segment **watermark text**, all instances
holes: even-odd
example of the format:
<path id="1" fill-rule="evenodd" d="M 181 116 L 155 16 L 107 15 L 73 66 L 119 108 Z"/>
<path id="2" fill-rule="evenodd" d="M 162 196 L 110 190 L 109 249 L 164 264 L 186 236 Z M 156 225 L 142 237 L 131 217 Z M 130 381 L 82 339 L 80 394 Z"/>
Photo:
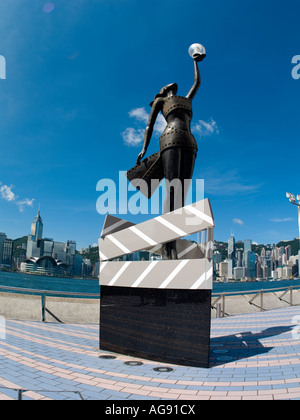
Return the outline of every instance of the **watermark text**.
<path id="1" fill-rule="evenodd" d="M 118 183 L 108 178 L 99 180 L 96 187 L 96 191 L 101 193 L 96 202 L 96 210 L 100 215 L 113 214 L 127 215 L 126 214 L 136 215 L 140 214 L 145 215 L 157 215 L 170 212 L 172 206 L 179 213 L 182 207 L 204 199 L 204 179 L 188 180 L 181 181 L 177 179 L 170 181 L 165 180 L 161 182 L 155 179 L 148 185 L 145 181 L 138 179 L 128 183 L 125 171 L 120 171 Z M 148 199 L 148 189 L 151 189 L 151 199 Z M 139 186 L 138 190 L 135 185 Z"/>
<path id="2" fill-rule="evenodd" d="M 296 80 L 300 79 L 300 55 L 295 55 L 292 59 L 292 64 L 297 64 L 293 67 L 292 72 L 292 76 L 294 80 Z"/>
<path id="3" fill-rule="evenodd" d="M 4 56 L 0 55 L 0 79 L 6 79 L 6 60 Z"/>
<path id="4" fill-rule="evenodd" d="M 292 334 L 293 339 L 298 340 L 296 339 L 300 339 L 300 315 L 299 315 L 292 317 L 292 325 L 294 325 L 294 326 L 291 332 Z"/>
<path id="5" fill-rule="evenodd" d="M 4 317 L 0 316 L 0 340 L 5 340 L 6 338 L 6 322 Z"/>

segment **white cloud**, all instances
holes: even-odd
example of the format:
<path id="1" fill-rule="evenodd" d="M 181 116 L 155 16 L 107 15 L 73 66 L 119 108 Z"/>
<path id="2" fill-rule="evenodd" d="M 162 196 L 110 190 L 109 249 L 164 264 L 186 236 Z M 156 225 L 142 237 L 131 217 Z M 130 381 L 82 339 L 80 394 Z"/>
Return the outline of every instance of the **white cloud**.
<path id="1" fill-rule="evenodd" d="M 132 118 L 136 118 L 139 121 L 143 121 L 141 122 L 147 123 L 149 116 L 149 115 L 145 109 L 144 107 L 140 108 L 136 108 L 132 110 L 129 112 L 129 116 Z"/>
<path id="2" fill-rule="evenodd" d="M 137 130 L 137 129 L 130 127 L 128 127 L 122 134 L 123 139 L 126 145 L 131 146 L 139 146 L 141 143 L 142 145 L 143 139 L 144 131 L 140 129 Z"/>
<path id="3" fill-rule="evenodd" d="M 143 123 L 143 128 L 137 128 L 130 127 L 126 128 L 124 132 L 121 133 L 124 141 L 126 145 L 133 146 L 140 146 L 143 142 L 145 128 L 149 118 L 149 114 L 144 107 L 141 108 L 134 108 L 129 112 L 129 116 L 134 119 L 138 122 Z M 164 130 L 166 126 L 166 122 L 163 116 L 160 113 L 157 117 L 154 127 L 154 134 L 161 135 Z"/>
<path id="4" fill-rule="evenodd" d="M 161 115 L 163 114 L 158 114 L 154 128 L 154 130 L 157 134 L 161 135 L 165 128 L 167 124 L 165 118 Z"/>
<path id="5" fill-rule="evenodd" d="M 136 128 L 128 127 L 122 134 L 123 139 L 125 143 L 130 146 L 137 146 L 141 144 L 143 140 L 143 134 L 147 123 L 149 119 L 149 114 L 144 107 L 132 109 L 129 113 L 130 118 L 134 119 L 138 122 L 143 124 L 144 128 Z M 202 137 L 207 136 L 214 134 L 219 134 L 219 129 L 216 122 L 212 118 L 208 121 L 200 120 L 192 126 L 192 131 Z M 167 124 L 166 120 L 161 113 L 159 113 L 156 120 L 154 127 L 154 134 L 158 135 L 160 136 L 164 130 Z"/>
<path id="6" fill-rule="evenodd" d="M 15 187 L 11 186 L 5 185 L 2 185 L 0 181 L 1 188 L 0 186 L 0 192 L 1 198 L 8 202 L 12 202 L 16 205 L 18 206 L 20 212 L 23 212 L 26 206 L 28 206 L 32 207 L 35 200 L 36 199 L 27 199 L 29 198 L 21 199 L 19 201 L 19 197 L 11 190 Z"/>
<path id="7" fill-rule="evenodd" d="M 233 221 L 235 223 L 240 225 L 244 225 L 244 221 L 238 218 L 234 218 Z"/>
<path id="8" fill-rule="evenodd" d="M 33 207 L 33 202 L 34 204 L 35 199 L 30 199 L 26 198 L 23 200 L 17 201 L 16 203 L 19 208 L 20 212 L 23 212 L 24 211 L 26 206 Z"/>
<path id="9" fill-rule="evenodd" d="M 0 189 L 1 198 L 7 201 L 15 201 L 17 197 L 13 192 L 12 190 L 13 186 L 2 185 L 2 187 Z"/>
<path id="10" fill-rule="evenodd" d="M 273 218 L 269 220 L 276 223 L 288 222 L 293 220 L 293 219 L 289 217 L 287 218 Z"/>
<path id="11" fill-rule="evenodd" d="M 125 131 L 121 133 L 125 144 L 128 146 L 138 146 L 142 144 L 144 135 L 144 130 L 140 128 L 136 129 L 132 127 L 127 127 Z M 129 114 L 130 117 L 135 119 L 140 122 L 147 123 L 149 116 L 150 115 L 146 112 L 145 108 L 135 108 L 130 111 Z"/>
<path id="12" fill-rule="evenodd" d="M 226 171 L 221 173 L 221 170 L 216 168 L 208 168 L 208 170 L 202 175 L 205 180 L 205 189 L 208 193 L 213 194 L 227 196 L 232 196 L 250 194 L 255 193 L 259 191 L 263 184 L 255 184 L 248 182 L 244 179 L 234 170 Z"/>
<path id="13" fill-rule="evenodd" d="M 200 134 L 201 137 L 206 136 L 208 136 L 214 134 L 219 134 L 219 129 L 217 125 L 216 121 L 211 118 L 209 121 L 199 120 L 197 123 L 193 124 L 193 130 L 196 133 Z"/>

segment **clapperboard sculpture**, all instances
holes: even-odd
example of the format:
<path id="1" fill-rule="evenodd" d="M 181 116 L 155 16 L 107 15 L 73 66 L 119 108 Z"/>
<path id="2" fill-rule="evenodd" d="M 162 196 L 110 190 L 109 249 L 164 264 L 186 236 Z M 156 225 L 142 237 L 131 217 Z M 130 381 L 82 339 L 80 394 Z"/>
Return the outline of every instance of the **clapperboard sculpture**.
<path id="1" fill-rule="evenodd" d="M 106 217 L 99 243 L 101 300 L 100 319 L 100 348 L 105 350 L 167 363 L 172 363 L 202 367 L 208 367 L 209 361 L 211 308 L 211 294 L 213 278 L 213 236 L 214 220 L 209 200 L 205 199 L 177 210 L 149 220 L 138 225 L 110 216 Z M 178 260 L 128 261 L 115 260 L 138 251 L 147 250 L 159 255 L 162 243 L 177 240 Z M 202 245 L 181 238 L 207 230 L 206 240 Z"/>

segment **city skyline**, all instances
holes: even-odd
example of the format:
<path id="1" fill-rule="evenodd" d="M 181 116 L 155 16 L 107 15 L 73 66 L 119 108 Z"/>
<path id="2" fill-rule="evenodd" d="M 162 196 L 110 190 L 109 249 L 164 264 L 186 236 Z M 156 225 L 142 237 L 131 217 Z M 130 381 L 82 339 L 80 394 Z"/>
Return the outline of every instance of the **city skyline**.
<path id="1" fill-rule="evenodd" d="M 22 272 L 36 273 L 50 275 L 56 274 L 65 275 L 75 275 L 79 276 L 88 275 L 97 276 L 100 264 L 98 250 L 96 255 L 91 246 L 77 252 L 76 241 L 57 242 L 52 238 L 44 237 L 43 232 L 44 224 L 39 209 L 37 214 L 32 220 L 30 234 L 26 237 L 22 237 L 22 244 L 19 239 L 17 246 L 13 244 L 13 240 L 8 238 L 6 234 L 0 232 L 0 267 L 6 269 L 16 269 Z M 283 242 L 277 244 L 254 244 L 252 239 L 236 240 L 233 231 L 226 244 L 215 240 L 213 250 L 213 264 L 214 280 L 219 281 L 239 281 L 265 279 L 279 280 L 296 278 L 299 274 L 299 262 L 300 254 L 299 247 L 295 250 L 295 244 L 287 244 Z M 142 256 L 133 254 L 127 256 L 129 261 L 139 260 Z M 158 257 L 146 251 L 142 257 L 146 259 Z M 201 243 L 206 240 L 204 235 L 196 235 Z M 85 252 L 90 258 L 84 258 Z M 258 249 L 252 249 L 258 245 Z"/>
<path id="2" fill-rule="evenodd" d="M 292 253 L 292 244 L 276 246 L 275 244 L 262 245 L 262 248 L 254 251 L 251 239 L 245 239 L 242 243 L 242 248 L 237 246 L 233 234 L 228 240 L 227 254 L 224 259 L 224 249 L 220 249 L 220 244 L 217 244 L 214 248 L 213 264 L 215 277 L 217 281 L 230 281 L 234 280 L 237 281 L 265 279 L 279 280 L 284 279 L 291 279 L 299 277 L 299 270 L 300 252 L 297 248 L 297 253 Z"/>
<path id="3" fill-rule="evenodd" d="M 32 214 L 32 219 L 28 221 L 28 232 L 12 237 L 4 230 L 1 232 L 14 241 L 21 238 L 27 237 L 32 235 L 41 238 L 47 238 L 51 241 L 54 236 L 46 229 L 47 234 L 42 234 L 45 228 L 45 226 L 41 217 L 41 212 L 39 208 L 36 215 Z M 291 242 L 295 240 L 299 240 L 300 238 L 296 236 L 292 238 L 288 239 L 282 239 L 275 243 L 269 242 L 268 241 L 259 243 L 255 241 L 248 237 L 246 238 L 237 238 L 234 232 L 231 232 L 231 234 L 227 239 L 223 240 L 219 240 L 218 238 L 214 238 L 214 243 L 227 243 L 231 250 L 230 252 L 232 255 L 235 249 L 235 244 L 247 244 L 246 247 L 250 249 L 251 245 L 260 245 L 272 247 L 282 242 Z M 79 246 L 75 249 L 79 250 L 91 247 L 98 247 L 98 243 L 94 242 L 95 243 L 90 243 L 85 246 Z M 41 221 L 41 225 L 39 228 L 39 232 L 37 235 L 34 230 L 37 222 Z M 73 239 L 67 238 L 69 241 L 79 243 L 73 235 Z M 193 236 L 188 237 L 191 241 L 196 240 L 196 236 L 192 235 Z M 201 242 L 201 236 L 197 240 Z M 233 242 L 230 241 L 233 237 Z"/>
<path id="4" fill-rule="evenodd" d="M 211 200 L 216 223 L 215 238 L 226 243 L 232 229 L 240 240 L 249 238 L 258 243 L 276 243 L 298 237 L 297 214 L 284 195 L 288 191 L 300 194 L 297 168 L 292 159 L 299 149 L 298 134 L 300 130 L 297 99 L 300 92 L 300 82 L 295 76 L 296 63 L 294 59 L 299 54 L 298 27 L 299 2 L 292 0 L 287 4 L 266 0 L 262 3 L 256 0 L 243 5 L 233 0 L 225 4 L 219 0 L 201 4 L 195 0 L 165 0 L 148 4 L 134 0 L 118 3 L 94 0 L 50 2 L 34 0 L 28 2 L 13 0 L 0 3 L 0 55 L 6 59 L 6 78 L 0 80 L 1 133 L 0 178 L 0 228 L 10 239 L 28 235 L 28 223 L 37 212 L 39 205 L 47 224 L 44 234 L 63 242 L 68 238 L 77 242 L 80 249 L 97 243 L 105 217 L 97 213 L 96 204 L 99 194 L 96 190 L 97 181 L 108 178 L 118 183 L 119 171 L 126 171 L 135 164 L 150 109 L 149 103 L 165 84 L 178 82 L 178 95 L 186 95 L 193 82 L 192 61 L 188 54 L 188 47 L 195 42 L 203 43 L 208 56 L 200 65 L 202 84 L 194 104 L 193 130 L 199 149 L 194 173 L 195 179 L 204 179 L 204 195 Z M 149 149 L 149 154 L 158 150 L 158 139 L 165 121 L 159 118 Z M 130 215 L 122 217 L 139 224 L 147 215 Z"/>

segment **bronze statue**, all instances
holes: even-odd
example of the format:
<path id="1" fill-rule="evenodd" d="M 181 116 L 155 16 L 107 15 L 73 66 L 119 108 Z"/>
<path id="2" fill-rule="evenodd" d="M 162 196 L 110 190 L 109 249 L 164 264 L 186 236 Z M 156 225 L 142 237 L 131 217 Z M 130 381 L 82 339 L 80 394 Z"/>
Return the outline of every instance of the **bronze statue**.
<path id="1" fill-rule="evenodd" d="M 199 88 L 201 81 L 198 63 L 204 59 L 206 55 L 203 47 L 198 44 L 192 44 L 203 48 L 202 49 L 196 48 L 192 56 L 194 64 L 194 83 L 186 97 L 177 96 L 177 84 L 173 83 L 163 87 L 150 104 L 151 110 L 147 126 L 145 130 L 143 148 L 137 159 L 137 165 L 140 165 L 149 145 L 157 116 L 161 111 L 168 124 L 159 139 L 160 147 L 159 157 L 162 174 L 159 178 L 165 177 L 168 185 L 173 185 L 167 191 L 167 196 L 164 205 L 164 213 L 172 211 L 184 206 L 188 190 L 191 182 L 198 149 L 196 141 L 190 130 L 190 124 L 192 117 L 192 102 Z M 177 259 L 176 241 L 163 244 L 163 259 Z M 178 182 L 171 182 L 178 179 Z"/>

